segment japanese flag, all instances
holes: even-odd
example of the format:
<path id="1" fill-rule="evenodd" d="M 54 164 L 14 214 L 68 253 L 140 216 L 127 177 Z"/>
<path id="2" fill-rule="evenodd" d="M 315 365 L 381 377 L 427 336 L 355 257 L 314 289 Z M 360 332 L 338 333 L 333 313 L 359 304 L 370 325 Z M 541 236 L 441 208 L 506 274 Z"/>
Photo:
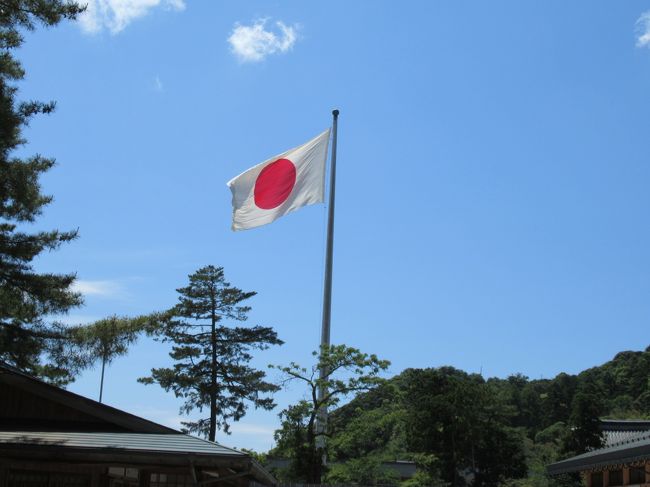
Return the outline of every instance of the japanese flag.
<path id="1" fill-rule="evenodd" d="M 278 218 L 303 206 L 324 202 L 325 170 L 330 130 L 329 128 L 315 138 L 300 146 L 285 152 L 255 166 L 234 178 L 227 183 L 232 193 L 233 216 L 232 231 L 244 230 L 271 223 Z"/>

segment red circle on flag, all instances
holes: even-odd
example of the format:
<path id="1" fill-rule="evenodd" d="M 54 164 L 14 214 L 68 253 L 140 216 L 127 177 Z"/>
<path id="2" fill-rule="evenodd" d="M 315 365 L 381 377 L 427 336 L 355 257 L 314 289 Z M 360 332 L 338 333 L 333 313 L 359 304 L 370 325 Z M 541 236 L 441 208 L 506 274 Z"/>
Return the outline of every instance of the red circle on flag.
<path id="1" fill-rule="evenodd" d="M 294 187 L 296 179 L 296 169 L 293 163 L 287 159 L 279 159 L 265 166 L 256 179 L 254 190 L 254 199 L 256 206 L 262 209 L 272 209 L 277 207 L 286 201 Z"/>

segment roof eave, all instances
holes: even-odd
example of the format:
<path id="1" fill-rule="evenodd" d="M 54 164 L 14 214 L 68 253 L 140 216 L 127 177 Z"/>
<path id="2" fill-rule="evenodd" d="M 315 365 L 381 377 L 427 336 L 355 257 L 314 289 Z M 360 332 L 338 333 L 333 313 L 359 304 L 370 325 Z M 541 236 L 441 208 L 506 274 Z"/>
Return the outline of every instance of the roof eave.
<path id="1" fill-rule="evenodd" d="M 76 409 L 82 412 L 132 431 L 146 433 L 181 433 L 168 427 L 112 407 L 47 383 L 23 373 L 19 373 L 3 364 L 0 364 L 0 383 L 4 383 L 21 388 L 33 394 Z"/>
<path id="2" fill-rule="evenodd" d="M 609 465 L 625 464 L 629 464 L 650 459 L 650 444 L 645 444 L 636 447 L 628 448 L 622 450 L 604 451 L 599 454 L 594 454 L 587 456 L 582 455 L 564 460 L 547 466 L 547 471 L 549 475 L 557 475 L 603 468 Z"/>

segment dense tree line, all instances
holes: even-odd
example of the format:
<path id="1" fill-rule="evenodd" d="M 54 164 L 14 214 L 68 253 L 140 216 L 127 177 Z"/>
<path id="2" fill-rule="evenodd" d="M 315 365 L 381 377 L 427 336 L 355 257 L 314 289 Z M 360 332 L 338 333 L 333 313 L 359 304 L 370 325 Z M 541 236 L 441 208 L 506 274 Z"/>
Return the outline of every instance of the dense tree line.
<path id="1" fill-rule="evenodd" d="M 394 474 L 382 466 L 382 461 L 413 460 L 420 466 L 416 477 L 405 482 L 408 487 L 439 485 L 459 486 L 474 485 L 548 486 L 571 483 L 574 479 L 550 479 L 545 474 L 545 465 L 602 445 L 602 439 L 598 424 L 598 418 L 650 418 L 650 346 L 644 352 L 621 352 L 610 362 L 575 375 L 562 373 L 551 379 L 531 379 L 519 374 L 504 379 L 492 378 L 488 379 L 450 367 L 406 370 L 372 390 L 361 394 L 331 415 L 332 432 L 328 447 L 330 467 L 323 480 L 331 483 L 348 482 L 370 485 L 398 483 Z M 299 425 L 286 419 L 277 435 L 277 445 L 268 455 L 277 457 L 290 456 L 300 434 Z M 301 480 L 290 470 L 276 472 L 282 479 Z"/>

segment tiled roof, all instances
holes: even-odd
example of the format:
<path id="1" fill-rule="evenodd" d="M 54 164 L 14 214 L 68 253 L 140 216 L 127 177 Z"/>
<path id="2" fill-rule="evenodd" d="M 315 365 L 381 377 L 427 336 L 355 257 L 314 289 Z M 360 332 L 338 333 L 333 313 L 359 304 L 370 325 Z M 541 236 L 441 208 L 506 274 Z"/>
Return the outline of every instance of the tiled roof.
<path id="1" fill-rule="evenodd" d="M 622 441 L 552 464 L 547 467 L 547 471 L 552 475 L 602 468 L 609 465 L 626 464 L 650 459 L 650 432 L 646 431 Z"/>
<path id="2" fill-rule="evenodd" d="M 601 421 L 601 429 L 603 433 L 605 441 L 605 446 L 611 446 L 617 443 L 634 439 L 637 437 L 642 435 L 646 432 L 650 431 L 650 420 L 623 420 L 605 419 Z"/>
<path id="3" fill-rule="evenodd" d="M 632 430 L 628 431 L 603 431 L 605 443 L 604 446 L 606 447 L 625 442 L 629 441 L 634 440 L 643 435 L 649 432 L 646 430 Z"/>
<path id="4" fill-rule="evenodd" d="M 246 454 L 219 444 L 184 434 L 110 433 L 62 432 L 40 432 L 0 431 L 0 444 L 52 446 L 89 449 L 107 449 L 140 452 L 205 454 L 238 457 L 246 457 Z"/>

